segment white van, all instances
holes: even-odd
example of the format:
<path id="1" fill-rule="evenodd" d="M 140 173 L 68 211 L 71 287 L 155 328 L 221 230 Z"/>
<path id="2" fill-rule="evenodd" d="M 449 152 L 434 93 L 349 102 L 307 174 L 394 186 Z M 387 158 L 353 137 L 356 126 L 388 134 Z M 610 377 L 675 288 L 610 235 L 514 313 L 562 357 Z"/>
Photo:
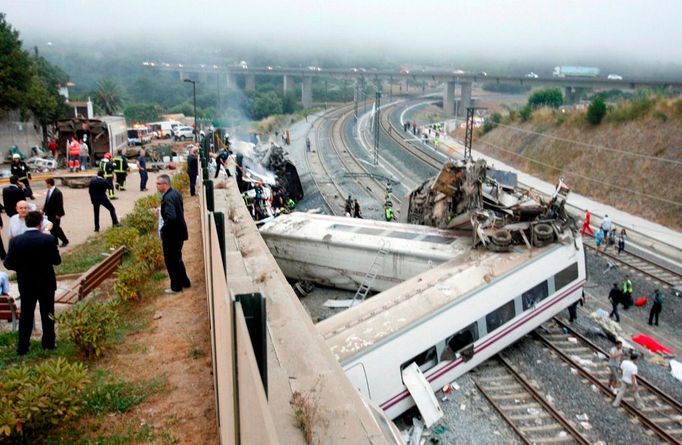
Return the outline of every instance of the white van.
<path id="1" fill-rule="evenodd" d="M 146 124 L 149 126 L 159 139 L 170 139 L 172 136 L 173 123 L 169 121 L 162 121 L 160 122 L 153 122 Z"/>

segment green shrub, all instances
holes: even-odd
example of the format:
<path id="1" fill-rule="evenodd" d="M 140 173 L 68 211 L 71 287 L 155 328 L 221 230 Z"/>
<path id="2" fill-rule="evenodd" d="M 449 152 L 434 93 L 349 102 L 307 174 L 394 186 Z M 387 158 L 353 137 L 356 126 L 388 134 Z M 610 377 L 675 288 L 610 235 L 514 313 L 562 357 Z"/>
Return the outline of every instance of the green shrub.
<path id="1" fill-rule="evenodd" d="M 139 238 L 137 243 L 132 250 L 134 262 L 139 265 L 143 265 L 151 271 L 158 270 L 164 266 L 164 259 L 161 242 L 158 236 L 154 234 L 149 234 Z"/>
<path id="2" fill-rule="evenodd" d="M 522 122 L 527 122 L 532 116 L 532 109 L 530 105 L 525 106 L 519 110 L 519 115 Z"/>
<path id="3" fill-rule="evenodd" d="M 607 120 L 615 122 L 622 123 L 631 121 L 646 117 L 651 112 L 655 105 L 656 99 L 644 96 L 639 96 L 638 98 L 631 101 L 625 101 L 620 103 L 608 112 Z"/>
<path id="4" fill-rule="evenodd" d="M 171 187 L 180 192 L 181 193 L 186 193 L 189 189 L 189 177 L 185 170 L 184 166 L 183 169 L 175 174 L 171 178 Z"/>
<path id="5" fill-rule="evenodd" d="M 668 118 L 668 115 L 664 112 L 660 111 L 656 111 L 654 114 L 654 117 L 660 120 L 660 121 L 664 123 L 667 122 Z"/>
<path id="6" fill-rule="evenodd" d="M 564 100 L 563 95 L 558 88 L 548 88 L 546 89 L 538 90 L 531 95 L 528 100 L 528 106 L 533 108 L 537 108 L 546 106 L 554 108 L 557 108 L 564 104 Z"/>
<path id="7" fill-rule="evenodd" d="M 125 226 L 113 227 L 108 230 L 104 233 L 105 240 L 110 247 L 115 249 L 123 245 L 130 252 L 140 236 L 140 233 L 137 228 L 126 225 Z"/>
<path id="8" fill-rule="evenodd" d="M 133 262 L 127 262 L 118 267 L 116 274 L 116 280 L 114 284 L 114 289 L 117 295 L 124 301 L 139 301 L 142 295 L 141 291 L 148 276 L 148 272 L 147 268 L 141 267 Z"/>
<path id="9" fill-rule="evenodd" d="M 158 194 L 154 194 L 138 199 L 135 203 L 134 210 L 141 209 L 154 209 L 160 207 L 160 197 Z"/>
<path id="10" fill-rule="evenodd" d="M 74 343 L 78 352 L 85 358 L 99 358 L 110 344 L 111 337 L 119 324 L 119 318 L 117 310 L 118 300 L 110 300 L 106 302 L 99 302 L 91 301 L 78 303 L 68 310 L 63 312 L 55 317 L 59 327 L 59 332 Z"/>
<path id="11" fill-rule="evenodd" d="M 606 114 L 607 110 L 606 104 L 601 96 L 597 95 L 591 102 L 589 106 L 587 111 L 586 118 L 589 123 L 593 125 L 599 125 L 603 119 Z"/>
<path id="12" fill-rule="evenodd" d="M 44 361 L 35 365 L 23 365 L 6 369 L 0 376 L 0 437 L 11 437 L 22 438 L 24 443 L 36 442 L 40 434 L 44 434 L 50 427 L 61 424 L 78 416 L 84 405 L 82 394 L 89 381 L 86 367 L 81 363 L 70 363 L 61 358 Z"/>

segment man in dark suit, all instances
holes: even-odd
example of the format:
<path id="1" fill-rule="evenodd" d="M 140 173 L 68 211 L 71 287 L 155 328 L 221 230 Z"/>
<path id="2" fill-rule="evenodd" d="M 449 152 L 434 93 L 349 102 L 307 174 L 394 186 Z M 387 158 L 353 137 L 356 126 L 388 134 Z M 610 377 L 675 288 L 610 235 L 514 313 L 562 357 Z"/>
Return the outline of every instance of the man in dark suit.
<path id="1" fill-rule="evenodd" d="M 43 209 L 43 213 L 47 216 L 48 220 L 53 224 L 52 228 L 50 232 L 56 238 L 62 242 L 61 247 L 66 247 L 69 243 L 69 242 L 61 226 L 61 219 L 65 214 L 63 203 L 63 193 L 55 186 L 55 182 L 53 178 L 48 178 L 45 180 L 47 189 L 46 200 Z"/>
<path id="2" fill-rule="evenodd" d="M 94 212 L 94 216 L 95 232 L 99 232 L 100 228 L 99 219 L 99 214 L 100 206 L 102 206 L 109 210 L 113 226 L 118 226 L 119 224 L 115 210 L 107 195 L 108 190 L 113 190 L 113 186 L 112 182 L 105 180 L 103 170 L 98 170 L 96 178 L 92 179 L 89 185 L 89 193 Z"/>
<path id="3" fill-rule="evenodd" d="M 54 298 L 56 287 L 56 280 L 53 266 L 61 263 L 56 240 L 53 236 L 41 233 L 39 229 L 43 220 L 42 214 L 37 211 L 30 211 L 26 217 L 27 231 L 20 235 L 10 240 L 8 252 L 3 264 L 7 269 L 16 271 L 18 285 L 21 298 L 21 313 L 19 323 L 19 335 L 17 349 L 17 354 L 24 355 L 28 352 L 30 345 L 30 337 L 33 329 L 35 306 L 39 302 L 42 326 L 42 349 L 55 349 L 54 310 Z"/>
<path id="4" fill-rule="evenodd" d="M 188 239 L 188 232 L 184 216 L 182 195 L 171 187 L 171 181 L 169 175 L 160 175 L 156 181 L 157 190 L 162 194 L 160 213 L 162 221 L 160 231 L 165 263 L 170 277 L 170 288 L 165 290 L 166 293 L 177 293 L 191 286 L 182 258 L 182 249 L 184 241 Z"/>
<path id="5" fill-rule="evenodd" d="M 10 181 L 10 185 L 4 188 L 2 193 L 3 197 L 3 201 L 7 215 L 10 217 L 17 214 L 16 206 L 17 202 L 24 200 L 29 196 L 23 184 L 19 180 L 18 176 L 11 176 L 9 180 Z"/>
<path id="6" fill-rule="evenodd" d="M 195 190 L 196 186 L 196 181 L 198 174 L 198 147 L 192 147 L 187 159 L 187 171 L 189 178 L 189 187 L 191 196 L 195 196 L 196 194 Z"/>

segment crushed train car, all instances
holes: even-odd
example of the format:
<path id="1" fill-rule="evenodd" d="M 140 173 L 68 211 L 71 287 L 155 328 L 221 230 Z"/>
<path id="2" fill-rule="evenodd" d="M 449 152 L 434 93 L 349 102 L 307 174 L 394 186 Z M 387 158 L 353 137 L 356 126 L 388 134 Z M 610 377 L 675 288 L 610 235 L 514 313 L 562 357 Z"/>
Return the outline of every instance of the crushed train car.
<path id="1" fill-rule="evenodd" d="M 489 168 L 484 160 L 468 161 L 448 161 L 436 176 L 426 181 L 410 194 L 406 222 L 448 229 L 460 229 L 473 230 L 473 242 L 475 246 L 482 245 L 491 250 L 506 251 L 514 244 L 541 246 L 554 241 L 568 242 L 573 239 L 573 233 L 577 228 L 575 221 L 564 209 L 569 189 L 561 180 L 550 200 L 546 200 L 529 190 L 518 188 L 515 174 Z"/>

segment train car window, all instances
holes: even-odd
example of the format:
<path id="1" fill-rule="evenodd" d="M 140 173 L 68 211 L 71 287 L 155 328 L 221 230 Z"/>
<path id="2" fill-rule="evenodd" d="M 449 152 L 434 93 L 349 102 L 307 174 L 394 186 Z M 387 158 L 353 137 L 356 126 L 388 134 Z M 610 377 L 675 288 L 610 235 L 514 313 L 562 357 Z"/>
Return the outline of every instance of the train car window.
<path id="1" fill-rule="evenodd" d="M 434 346 L 401 364 L 400 368 L 401 376 L 403 370 L 412 363 L 415 361 L 423 373 L 424 372 L 436 365 L 438 362 L 436 347 Z"/>
<path id="2" fill-rule="evenodd" d="M 527 291 L 522 294 L 522 302 L 524 311 L 535 306 L 539 302 L 548 297 L 548 282 L 544 281 Z"/>
<path id="3" fill-rule="evenodd" d="M 558 273 L 554 276 L 555 284 L 555 291 L 559 290 L 578 278 L 579 274 L 578 269 L 578 264 L 574 263 L 568 267 Z"/>
<path id="4" fill-rule="evenodd" d="M 422 241 L 440 244 L 450 244 L 454 242 L 456 238 L 451 238 L 432 235 L 427 235 L 422 238 Z"/>
<path id="5" fill-rule="evenodd" d="M 515 317 L 515 309 L 514 300 L 513 300 L 486 315 L 487 332 L 490 333 L 504 324 L 508 321 Z"/>
<path id="6" fill-rule="evenodd" d="M 478 323 L 474 322 L 458 332 L 446 340 L 447 347 L 441 356 L 441 360 L 455 359 L 457 353 L 466 361 L 473 357 L 473 343 L 478 340 Z"/>
<path id="7" fill-rule="evenodd" d="M 393 238 L 395 238 L 409 240 L 416 238 L 419 234 L 413 232 L 409 232 L 391 231 L 393 232 L 389 232 L 386 236 Z"/>

